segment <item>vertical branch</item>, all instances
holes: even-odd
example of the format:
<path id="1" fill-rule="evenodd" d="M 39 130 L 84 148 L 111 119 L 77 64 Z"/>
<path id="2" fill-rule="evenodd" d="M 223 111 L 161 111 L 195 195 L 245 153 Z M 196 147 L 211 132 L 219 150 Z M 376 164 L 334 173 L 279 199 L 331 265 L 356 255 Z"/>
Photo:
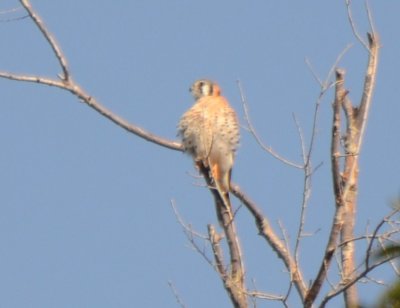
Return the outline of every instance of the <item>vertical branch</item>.
<path id="1" fill-rule="evenodd" d="M 236 230 L 235 222 L 231 217 L 231 213 L 227 210 L 224 202 L 219 194 L 214 187 L 211 179 L 209 175 L 209 169 L 202 164 L 198 164 L 201 173 L 205 179 L 208 186 L 214 198 L 217 215 L 222 228 L 223 228 L 229 250 L 230 260 L 230 271 L 226 271 L 223 269 L 222 252 L 216 239 L 215 232 L 213 228 L 209 226 L 209 233 L 215 259 L 220 276 L 225 288 L 228 293 L 235 308 L 248 308 L 246 289 L 244 282 L 244 267 L 242 261 L 241 249 L 238 236 Z"/>
<path id="2" fill-rule="evenodd" d="M 368 33 L 369 51 L 369 60 L 364 81 L 363 93 L 360 104 L 358 113 L 356 119 L 356 124 L 358 128 L 359 132 L 358 144 L 357 145 L 357 150 L 360 151 L 366 127 L 373 94 L 375 86 L 378 62 L 379 50 L 379 41 L 378 36 L 374 33 Z"/>
<path id="3" fill-rule="evenodd" d="M 333 177 L 335 200 L 336 208 L 328 242 L 325 252 L 323 260 L 316 278 L 308 292 L 304 302 L 305 307 L 311 307 L 320 291 L 323 283 L 325 279 L 337 246 L 337 242 L 343 223 L 343 205 L 341 184 L 340 163 L 340 138 L 341 116 L 341 107 L 347 94 L 346 90 L 344 88 L 344 70 L 338 69 L 336 71 L 335 98 L 333 104 L 333 119 L 331 149 L 332 173 Z"/>
<path id="4" fill-rule="evenodd" d="M 224 266 L 223 255 L 222 250 L 220 244 L 221 237 L 217 234 L 213 225 L 209 224 L 208 227 L 208 233 L 215 260 L 215 266 L 224 284 L 226 280 L 227 276 L 226 271 Z"/>
<path id="5" fill-rule="evenodd" d="M 353 107 L 344 87 L 344 70 L 336 69 L 336 78 L 335 99 L 333 105 L 334 111 L 332 133 L 331 155 L 333 184 L 335 198 L 336 210 L 330 236 L 321 267 L 315 280 L 306 297 L 305 306 L 310 308 L 317 296 L 326 277 L 334 252 L 337 248 L 337 242 L 339 234 L 343 243 L 341 252 L 342 264 L 342 285 L 347 286 L 343 289 L 346 307 L 354 307 L 358 302 L 358 295 L 354 280 L 357 275 L 355 261 L 354 232 L 358 176 L 358 160 L 364 135 L 374 88 L 376 75 L 379 45 L 376 35 L 368 33 L 369 51 L 369 59 L 364 84 L 362 99 L 359 107 Z M 343 172 L 340 164 L 341 150 L 340 140 L 341 136 L 341 112 L 342 108 L 346 117 L 346 127 L 344 151 L 345 157 Z"/>
<path id="6" fill-rule="evenodd" d="M 347 123 L 347 127 L 345 137 L 345 157 L 344 170 L 342 178 L 342 184 L 348 187 L 345 194 L 342 194 L 344 210 L 344 214 L 343 227 L 341 231 L 341 241 L 346 243 L 341 248 L 342 282 L 346 284 L 353 279 L 356 274 L 355 253 L 355 242 L 351 240 L 354 236 L 354 232 L 356 213 L 357 189 L 359 167 L 358 163 L 357 150 L 357 141 L 356 141 L 358 132 L 355 120 L 355 115 L 357 111 L 352 105 L 350 100 L 347 96 L 342 107 L 343 107 Z M 356 284 L 344 290 L 344 294 L 346 307 L 353 307 L 358 301 L 358 294 Z"/>
<path id="7" fill-rule="evenodd" d="M 311 156 L 317 129 L 318 110 L 324 96 L 331 87 L 335 86 L 335 101 L 333 105 L 334 110 L 333 117 L 331 154 L 333 175 L 334 178 L 336 195 L 340 195 L 340 166 L 339 162 L 340 150 L 340 113 L 342 102 L 346 94 L 343 87 L 343 77 L 345 73 L 343 70 L 335 70 L 339 62 L 351 47 L 351 45 L 347 45 L 338 56 L 335 62 L 330 69 L 325 81 L 322 81 L 315 72 L 310 62 L 307 59 L 306 62 L 313 76 L 320 86 L 321 90 L 318 97 L 315 107 L 311 136 L 310 146 L 307 155 L 303 154 L 304 160 L 304 179 L 303 202 L 300 223 L 295 246 L 295 257 L 297 262 L 299 242 L 304 224 L 304 205 L 309 196 L 305 195 L 310 191 L 312 171 Z M 305 302 L 310 303 L 314 301 L 313 297 L 317 295 L 326 276 L 327 271 L 334 253 L 336 241 L 342 224 L 342 211 L 337 205 L 327 247 L 325 251 L 325 255 L 317 278 L 308 293 Z M 336 74 L 336 82 L 330 82 L 334 71 Z"/>
<path id="8" fill-rule="evenodd" d="M 336 76 L 335 99 L 333 105 L 333 124 L 332 129 L 331 152 L 331 160 L 332 168 L 333 184 L 335 199 L 336 208 L 343 206 L 342 191 L 342 183 L 340 163 L 341 152 L 340 148 L 341 130 L 341 109 L 344 102 L 345 97 L 347 96 L 347 92 L 344 88 L 344 81 L 345 71 L 342 69 L 336 69 Z"/>
<path id="9" fill-rule="evenodd" d="M 356 275 L 355 252 L 354 241 L 350 241 L 354 236 L 354 229 L 355 223 L 358 188 L 359 162 L 359 156 L 368 118 L 369 111 L 372 99 L 375 83 L 377 69 L 379 44 L 375 34 L 368 33 L 368 41 L 369 59 L 364 82 L 363 93 L 359 107 L 354 107 L 347 96 L 342 107 L 346 116 L 347 124 L 345 139 L 345 152 L 346 156 L 344 165 L 343 182 L 344 187 L 342 196 L 345 208 L 345 212 L 343 228 L 341 234 L 342 241 L 347 243 L 342 246 L 341 252 L 343 269 L 343 285 L 353 280 Z M 356 285 L 354 284 L 344 291 L 345 302 L 347 307 L 352 307 L 358 303 L 358 297 Z"/>
<path id="10" fill-rule="evenodd" d="M 363 47 L 367 50 L 369 50 L 368 46 L 361 36 L 358 32 L 352 16 L 351 5 L 351 0 L 345 0 L 346 5 L 347 9 L 347 17 L 354 35 Z"/>
<path id="11" fill-rule="evenodd" d="M 300 219 L 296 237 L 296 240 L 294 250 L 294 256 L 297 267 L 300 264 L 299 259 L 300 242 L 302 238 L 305 225 L 306 215 L 306 211 L 309 199 L 311 195 L 311 177 L 312 171 L 311 160 L 309 156 L 311 156 L 311 151 L 307 152 L 305 142 L 301 128 L 296 117 L 293 115 L 294 120 L 298 131 L 301 143 L 302 157 L 304 165 L 303 173 L 304 173 L 302 202 L 300 215 Z M 313 136 L 315 133 L 315 131 L 312 131 Z M 312 147 L 313 142 L 311 142 Z M 315 128 L 315 126 L 312 127 Z"/>

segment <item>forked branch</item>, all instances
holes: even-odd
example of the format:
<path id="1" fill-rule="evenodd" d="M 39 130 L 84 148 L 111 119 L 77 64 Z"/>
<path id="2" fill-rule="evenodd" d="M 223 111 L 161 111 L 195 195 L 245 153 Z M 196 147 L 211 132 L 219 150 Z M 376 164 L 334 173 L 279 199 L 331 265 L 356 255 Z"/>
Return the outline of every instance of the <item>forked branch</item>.
<path id="1" fill-rule="evenodd" d="M 200 172 L 203 176 L 208 186 L 210 191 L 214 198 L 216 213 L 225 235 L 230 257 L 229 266 L 230 270 L 226 271 L 224 268 L 222 250 L 219 244 L 220 238 L 216 233 L 214 228 L 210 225 L 208 226 L 208 230 L 217 269 L 224 286 L 235 308 L 247 308 L 248 306 L 246 293 L 247 293 L 244 281 L 244 276 L 245 270 L 243 265 L 241 248 L 238 235 L 237 235 L 235 222 L 232 218 L 232 214 L 230 213 L 230 209 L 226 209 L 225 203 L 218 192 L 214 187 L 213 181 L 210 175 L 210 170 L 202 164 L 198 165 Z"/>
<path id="2" fill-rule="evenodd" d="M 341 109 L 344 99 L 347 94 L 344 88 L 344 70 L 337 70 L 336 73 L 335 96 L 333 107 L 333 120 L 331 146 L 331 151 L 332 171 L 334 187 L 336 208 L 331 229 L 330 235 L 323 259 L 317 276 L 307 294 L 305 301 L 305 307 L 311 307 L 320 291 L 325 279 L 333 257 L 335 252 L 338 239 L 343 222 L 343 205 L 341 189 L 341 180 L 339 159 L 341 155 L 340 152 L 340 145 Z"/>
<path id="3" fill-rule="evenodd" d="M 246 206 L 249 211 L 253 216 L 260 235 L 267 241 L 273 250 L 277 253 L 278 257 L 282 260 L 289 272 L 292 280 L 302 300 L 303 300 L 306 294 L 307 288 L 302 274 L 300 268 L 297 267 L 295 260 L 288 250 L 284 242 L 278 237 L 276 233 L 271 226 L 268 220 L 254 202 L 240 190 L 239 186 L 235 184 L 231 184 L 231 190 L 234 195 Z"/>
<path id="4" fill-rule="evenodd" d="M 390 235 L 398 234 L 399 230 L 393 230 L 379 234 L 378 233 L 384 224 L 389 224 L 391 218 L 398 213 L 398 208 L 382 219 L 380 223 L 378 223 L 371 235 L 368 236 L 369 242 L 365 252 L 364 262 L 364 268 L 361 272 L 353 274 L 353 277 L 344 283 L 341 281 L 326 294 L 319 307 L 325 307 L 328 301 L 352 287 L 359 281 L 364 278 L 372 271 L 376 268 L 384 264 L 393 260 L 397 256 L 390 255 L 377 259 L 375 258 L 374 262 L 371 261 L 372 257 L 374 257 L 372 249 L 373 245 L 375 241 L 381 242 L 385 240 L 389 241 Z M 357 238 L 350 240 L 353 242 L 357 240 Z M 347 244 L 347 242 L 339 245 L 340 246 Z"/>
<path id="5" fill-rule="evenodd" d="M 354 238 L 355 207 L 357 194 L 358 172 L 358 161 L 367 122 L 370 105 L 375 83 L 379 46 L 376 34 L 368 33 L 369 51 L 369 59 L 366 72 L 362 98 L 359 107 L 353 107 L 344 87 L 344 80 L 345 72 L 341 69 L 336 69 L 336 76 L 335 99 L 333 105 L 333 117 L 332 134 L 331 155 L 333 182 L 336 208 L 334 218 L 325 254 L 316 278 L 307 295 L 305 302 L 305 307 L 311 307 L 319 293 L 324 282 L 335 251 L 337 247 L 338 238 L 340 234 L 343 242 L 348 243 L 341 246 L 343 267 L 343 286 L 349 285 L 341 290 L 345 293 L 346 305 L 351 306 L 358 302 L 357 293 L 353 281 L 357 277 L 354 259 L 354 242 L 349 240 Z M 345 147 L 341 151 L 341 114 L 342 108 L 346 117 Z M 344 154 L 345 159 L 342 172 L 340 160 Z"/>
<path id="6" fill-rule="evenodd" d="M 47 40 L 55 55 L 58 60 L 63 72 L 63 76 L 61 76 L 62 81 L 67 81 L 70 79 L 70 75 L 69 70 L 65 56 L 63 54 L 61 49 L 54 38 L 48 30 L 40 17 L 33 9 L 29 1 L 27 0 L 20 0 L 20 2 L 36 25 L 43 35 L 46 40 Z"/>

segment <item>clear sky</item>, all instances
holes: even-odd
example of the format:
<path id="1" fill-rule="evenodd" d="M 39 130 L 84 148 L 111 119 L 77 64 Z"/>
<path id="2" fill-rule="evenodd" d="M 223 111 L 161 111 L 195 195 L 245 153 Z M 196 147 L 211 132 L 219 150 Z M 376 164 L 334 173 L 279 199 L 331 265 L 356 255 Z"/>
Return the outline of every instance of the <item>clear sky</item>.
<path id="1" fill-rule="evenodd" d="M 0 124 L 0 274 L 0 308 L 103 307 L 179 307 L 167 282 L 172 282 L 187 307 L 229 307 L 230 303 L 216 273 L 188 243 L 170 205 L 173 199 L 182 217 L 199 232 L 206 233 L 207 223 L 217 224 L 211 197 L 198 178 L 189 158 L 181 153 L 159 147 L 126 132 L 81 103 L 69 93 L 54 88 L 0 79 L 1 101 Z M 323 80 L 339 54 L 348 44 L 354 44 L 339 65 L 347 70 L 346 84 L 354 104 L 359 100 L 367 55 L 352 34 L 347 18 L 344 1 L 331 0 L 283 1 L 195 1 L 169 0 L 96 2 L 84 1 L 31 1 L 66 54 L 74 80 L 108 108 L 135 124 L 168 139 L 176 139 L 176 125 L 181 115 L 193 103 L 188 88 L 194 80 L 206 77 L 217 81 L 245 124 L 236 80 L 240 79 L 246 94 L 253 123 L 265 142 L 285 157 L 296 162 L 301 162 L 299 137 L 291 114 L 296 115 L 309 142 L 314 107 L 320 89 L 304 61 L 308 59 Z M 389 201 L 399 195 L 400 152 L 398 117 L 400 113 L 398 77 L 400 69 L 399 18 L 400 2 L 373 0 L 371 8 L 382 45 L 378 79 L 361 158 L 357 235 L 362 235 L 390 211 Z M 262 150 L 246 130 L 242 129 L 241 147 L 238 152 L 233 178 L 265 212 L 276 230 L 280 221 L 293 241 L 298 223 L 302 194 L 302 173 L 281 163 Z M 301 262 L 307 282 L 315 277 L 326 242 L 334 205 L 330 172 L 329 145 L 333 93 L 329 92 L 321 104 L 313 164 L 323 163 L 313 179 L 313 190 L 305 230 L 314 236 L 304 238 L 301 250 Z M 0 51 L 0 70 L 55 77 L 61 71 L 49 47 L 30 19 L 7 22 L 10 18 L 24 16 L 23 10 L 0 15 L 0 33 L 3 42 Z M 284 294 L 288 286 L 288 276 L 281 262 L 257 233 L 253 220 L 245 209 L 241 208 L 237 216 L 247 270 L 248 286 L 254 277 L 258 289 L 271 293 Z M 362 35 L 369 29 L 363 1 L 354 1 L 354 18 Z M 360 287 L 362 301 L 371 302 L 383 289 L 374 285 Z M 19 6 L 18 1 L 0 1 L 0 13 Z M 387 270 L 373 272 L 375 278 L 389 281 L 395 277 Z M 261 303 L 259 307 L 281 307 L 275 303 Z M 294 291 L 290 301 L 295 308 L 298 298 Z M 332 271 L 329 278 L 336 282 L 336 272 Z M 331 302 L 330 307 L 337 307 L 341 300 Z M 361 250 L 357 261 L 363 260 Z"/>

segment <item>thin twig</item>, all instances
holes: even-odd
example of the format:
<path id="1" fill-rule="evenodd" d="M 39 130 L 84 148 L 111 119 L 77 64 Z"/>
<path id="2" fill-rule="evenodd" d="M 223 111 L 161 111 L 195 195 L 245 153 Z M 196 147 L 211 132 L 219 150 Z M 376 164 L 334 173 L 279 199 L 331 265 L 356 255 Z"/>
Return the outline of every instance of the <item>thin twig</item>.
<path id="1" fill-rule="evenodd" d="M 280 295 L 270 294 L 265 292 L 253 291 L 249 291 L 247 292 L 246 292 L 249 296 L 261 299 L 277 301 L 283 301 L 284 297 Z"/>
<path id="2" fill-rule="evenodd" d="M 335 71 L 339 64 L 342 59 L 345 55 L 353 46 L 353 45 L 354 44 L 350 43 L 340 52 L 330 70 L 327 76 L 325 83 L 328 87 L 332 86 L 334 86 L 334 84 L 332 84 L 329 86 L 328 85 L 328 81 L 331 80 L 331 79 L 335 73 Z"/>
<path id="3" fill-rule="evenodd" d="M 315 70 L 312 64 L 308 58 L 305 58 L 305 62 L 309 69 L 312 75 L 318 84 L 319 84 L 320 88 L 322 88 L 326 87 L 326 83 L 321 80 Z"/>
<path id="4" fill-rule="evenodd" d="M 202 250 L 199 245 L 197 243 L 195 239 L 195 238 L 199 238 L 203 240 L 204 241 L 211 242 L 209 237 L 203 235 L 193 230 L 190 225 L 186 224 L 180 215 L 173 200 L 171 200 L 171 205 L 173 209 L 175 215 L 179 223 L 182 227 L 185 235 L 191 246 L 195 251 L 201 255 L 206 262 L 218 272 L 219 271 L 216 264 L 215 265 L 209 257 L 208 257 L 204 246 Z"/>
<path id="5" fill-rule="evenodd" d="M 387 258 L 379 261 L 370 266 L 366 269 L 357 275 L 352 279 L 345 284 L 339 284 L 338 287 L 330 291 L 324 298 L 319 306 L 319 307 L 324 308 L 327 303 L 330 300 L 336 296 L 342 293 L 349 288 L 359 281 L 360 279 L 364 277 L 373 270 L 378 267 L 388 262 L 394 258 L 395 257 L 389 257 Z"/>
<path id="6" fill-rule="evenodd" d="M 278 220 L 278 225 L 281 231 L 286 248 L 286 250 L 290 255 L 290 240 L 285 227 L 284 226 L 281 220 Z M 292 281 L 292 276 L 291 279 Z"/>
<path id="7" fill-rule="evenodd" d="M 31 17 L 27 14 L 22 16 L 16 17 L 4 18 L 0 18 L 0 23 L 4 23 L 18 21 Z M 23 8 L 20 6 L 14 8 L 3 10 L 0 11 L 0 15 L 12 14 L 22 10 Z"/>
<path id="8" fill-rule="evenodd" d="M 372 234 L 368 234 L 366 235 L 358 236 L 351 239 L 349 239 L 338 244 L 338 248 L 339 248 L 349 243 L 350 242 L 354 242 L 362 240 L 369 240 L 373 238 L 375 236 Z M 376 236 L 378 238 L 384 238 L 385 240 L 389 240 L 389 237 L 396 234 L 400 233 L 400 229 L 395 229 L 383 233 Z"/>
<path id="9" fill-rule="evenodd" d="M 31 17 L 28 15 L 23 15 L 25 16 L 16 17 L 5 19 L 0 19 L 1 24 L 2 23 L 6 23 L 11 22 L 18 21 Z"/>
<path id="10" fill-rule="evenodd" d="M 367 44 L 362 38 L 358 32 L 352 16 L 351 5 L 351 0 L 345 0 L 346 5 L 347 9 L 347 15 L 349 22 L 351 26 L 352 31 L 354 35 L 364 48 L 368 51 L 369 51 L 369 48 Z"/>
<path id="11" fill-rule="evenodd" d="M 395 260 L 390 260 L 390 264 L 394 272 L 395 272 L 397 276 L 400 276 L 400 271 L 397 264 L 393 261 Z M 383 251 L 385 248 L 383 241 L 381 237 L 378 237 L 378 241 L 380 245 L 381 250 Z"/>
<path id="12" fill-rule="evenodd" d="M 299 136 L 301 144 L 302 153 L 302 157 L 304 165 L 303 170 L 304 174 L 303 189 L 303 195 L 301 207 L 300 220 L 295 242 L 294 255 L 297 266 L 299 266 L 299 253 L 300 241 L 302 237 L 304 229 L 305 223 L 306 210 L 308 203 L 309 198 L 311 194 L 311 176 L 310 171 L 311 165 L 307 163 L 310 161 L 307 156 L 307 152 L 304 138 L 302 130 L 300 125 L 295 115 L 293 115 L 293 118 L 298 131 Z"/>
<path id="13" fill-rule="evenodd" d="M 298 132 L 299 137 L 300 141 L 301 149 L 301 154 L 303 162 L 303 164 L 306 164 L 307 159 L 306 156 L 306 147 L 305 140 L 304 136 L 303 131 L 297 118 L 295 114 L 293 113 L 292 112 L 292 117 Z M 304 166 L 303 167 L 304 169 Z"/>
<path id="14" fill-rule="evenodd" d="M 183 228 L 185 231 L 190 233 L 195 236 L 204 240 L 208 240 L 209 238 L 209 237 L 193 230 L 190 225 L 186 224 L 184 220 L 181 216 L 176 206 L 175 200 L 171 200 L 170 202 L 175 216 L 177 218 L 178 222 Z"/>
<path id="15" fill-rule="evenodd" d="M 278 219 L 278 224 L 281 231 L 286 248 L 286 252 L 287 251 L 289 255 L 291 255 L 290 248 L 290 240 L 285 227 L 284 227 L 282 222 L 279 220 Z M 290 294 L 293 287 L 294 282 L 293 281 L 293 274 L 290 270 L 289 272 L 290 278 L 289 282 L 289 286 L 284 298 L 283 297 L 283 302 L 285 303 L 289 297 Z M 298 268 L 300 268 L 300 264 L 299 264 L 295 254 L 295 260 L 297 269 Z"/>
<path id="16" fill-rule="evenodd" d="M 370 262 L 372 246 L 374 241 L 377 237 L 377 234 L 382 226 L 393 216 L 399 212 L 399 210 L 395 209 L 397 210 L 392 211 L 390 214 L 383 218 L 380 222 L 376 227 L 372 235 L 372 237 L 367 248 L 366 252 L 365 263 L 365 267 L 368 268 L 369 266 L 369 262 Z"/>
<path id="17" fill-rule="evenodd" d="M 23 8 L 19 6 L 17 7 L 15 7 L 10 9 L 2 10 L 0 11 L 0 15 L 12 13 L 14 13 L 21 10 Z"/>
<path id="18" fill-rule="evenodd" d="M 169 279 L 168 284 L 178 304 L 181 308 L 186 308 L 186 306 L 183 302 L 175 287 L 172 282 L 172 280 L 171 282 Z"/>
<path id="19" fill-rule="evenodd" d="M 288 300 L 294 285 L 292 278 L 289 283 L 289 285 L 288 290 L 287 290 L 285 295 L 282 301 L 286 308 L 287 306 L 288 308 L 287 301 Z"/>
<path id="20" fill-rule="evenodd" d="M 27 0 L 20 0 L 20 2 L 26 10 L 41 32 L 51 47 L 55 55 L 58 60 L 63 72 L 62 80 L 66 82 L 70 79 L 70 75 L 66 59 L 63 54 L 58 44 L 50 33 L 47 29 L 39 15 L 34 11 L 29 1 Z"/>
<path id="21" fill-rule="evenodd" d="M 375 26 L 373 21 L 372 12 L 371 12 L 368 0 L 365 0 L 365 7 L 367 12 L 368 18 L 368 20 L 372 34 L 375 36 L 376 35 Z"/>
<path id="22" fill-rule="evenodd" d="M 280 161 L 290 166 L 294 167 L 298 169 L 302 169 L 304 167 L 303 166 L 296 163 L 292 162 L 276 153 L 271 147 L 264 144 L 264 143 L 259 136 L 250 119 L 247 101 L 244 95 L 244 92 L 240 81 L 239 80 L 237 81 L 238 85 L 240 94 L 246 122 L 248 129 L 255 139 L 259 146 L 275 158 Z"/>

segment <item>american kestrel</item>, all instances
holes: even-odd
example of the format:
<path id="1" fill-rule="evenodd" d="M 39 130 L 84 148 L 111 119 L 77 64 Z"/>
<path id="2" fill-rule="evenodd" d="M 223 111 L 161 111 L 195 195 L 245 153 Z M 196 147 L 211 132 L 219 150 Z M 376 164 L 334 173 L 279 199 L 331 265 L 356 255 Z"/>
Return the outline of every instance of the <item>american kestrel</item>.
<path id="1" fill-rule="evenodd" d="M 229 212 L 231 211 L 229 195 L 231 172 L 234 162 L 235 154 L 239 141 L 239 126 L 236 114 L 229 104 L 226 98 L 221 95 L 221 90 L 217 83 L 207 80 L 198 80 L 191 86 L 190 90 L 196 101 L 194 105 L 181 117 L 178 127 L 178 133 L 181 137 L 185 151 L 193 157 L 196 166 L 200 167 L 201 165 L 210 170 L 210 174 L 217 190 Z"/>

